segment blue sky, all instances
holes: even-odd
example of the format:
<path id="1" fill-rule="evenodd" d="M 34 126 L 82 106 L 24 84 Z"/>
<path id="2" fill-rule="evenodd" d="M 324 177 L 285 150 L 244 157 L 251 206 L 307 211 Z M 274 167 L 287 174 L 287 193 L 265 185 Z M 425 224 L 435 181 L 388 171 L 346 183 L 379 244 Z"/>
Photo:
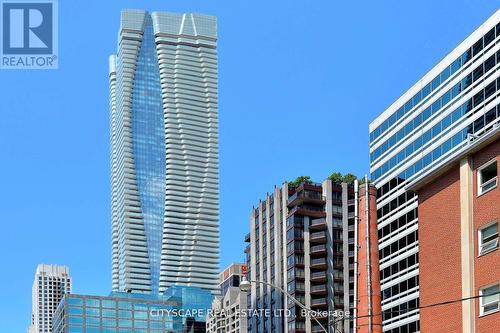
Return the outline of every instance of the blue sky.
<path id="1" fill-rule="evenodd" d="M 214 14 L 219 17 L 219 39 L 221 202 L 221 265 L 243 260 L 244 237 L 251 207 L 277 184 L 300 175 L 309 175 L 319 182 L 334 171 L 351 172 L 360 175 L 368 172 L 368 123 L 497 9 L 498 1 L 315 1 L 178 1 L 65 1 L 59 3 L 59 69 L 54 71 L 0 71 L 0 157 L 0 210 L 0 283 L 2 290 L 0 305 L 0 333 L 25 332 L 30 320 L 31 286 L 37 263 L 69 264 L 76 293 L 107 294 L 110 290 L 110 202 L 107 56 L 115 51 L 120 8 L 130 8 Z"/>

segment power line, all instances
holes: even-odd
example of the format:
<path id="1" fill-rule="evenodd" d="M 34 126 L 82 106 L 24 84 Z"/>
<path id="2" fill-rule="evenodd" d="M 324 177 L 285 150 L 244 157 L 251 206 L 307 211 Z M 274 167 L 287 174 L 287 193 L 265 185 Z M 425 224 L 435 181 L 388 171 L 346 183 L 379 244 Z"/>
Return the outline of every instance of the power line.
<path id="1" fill-rule="evenodd" d="M 387 313 L 404 313 L 412 311 L 441 306 L 457 303 L 469 300 L 476 299 L 483 297 L 489 296 L 500 295 L 500 292 L 483 295 L 479 295 L 458 299 L 440 302 L 417 307 L 409 309 L 404 310 L 392 311 L 382 311 L 382 313 L 352 317 L 348 317 L 338 318 L 337 321 L 364 318 L 370 317 L 381 316 Z"/>

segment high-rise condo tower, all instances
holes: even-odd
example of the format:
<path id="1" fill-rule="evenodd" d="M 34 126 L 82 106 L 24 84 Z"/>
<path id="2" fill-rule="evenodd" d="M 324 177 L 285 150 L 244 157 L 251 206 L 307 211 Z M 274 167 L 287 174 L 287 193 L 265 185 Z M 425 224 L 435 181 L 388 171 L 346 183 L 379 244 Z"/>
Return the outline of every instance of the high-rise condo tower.
<path id="1" fill-rule="evenodd" d="M 149 13 L 142 10 L 124 10 L 121 14 L 117 54 L 110 57 L 110 99 L 112 218 L 112 286 L 114 291 L 161 293 L 168 287 L 175 284 L 202 288 L 214 291 L 218 290 L 219 253 L 219 178 L 218 145 L 217 23 L 215 17 L 197 14 L 180 14 L 160 12 Z"/>

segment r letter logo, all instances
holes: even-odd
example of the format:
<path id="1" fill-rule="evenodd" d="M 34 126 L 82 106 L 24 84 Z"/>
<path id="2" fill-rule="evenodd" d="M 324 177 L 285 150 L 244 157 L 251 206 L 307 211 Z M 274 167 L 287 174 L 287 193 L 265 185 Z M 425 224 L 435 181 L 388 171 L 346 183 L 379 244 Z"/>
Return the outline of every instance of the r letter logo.
<path id="1" fill-rule="evenodd" d="M 50 0 L 40 1 L 33 0 L 29 2 L 19 1 L 8 1 L 6 0 L 1 2 L 2 31 L 1 68 L 18 69 L 56 69 L 58 64 L 57 49 L 57 3 Z"/>

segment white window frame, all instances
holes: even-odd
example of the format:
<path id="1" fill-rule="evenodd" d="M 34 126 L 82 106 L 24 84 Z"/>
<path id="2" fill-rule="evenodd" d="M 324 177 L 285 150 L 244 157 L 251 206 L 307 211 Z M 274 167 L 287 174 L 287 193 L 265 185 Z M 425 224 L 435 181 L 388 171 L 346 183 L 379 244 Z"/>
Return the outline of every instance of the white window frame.
<path id="1" fill-rule="evenodd" d="M 497 231 L 497 235 L 496 239 L 494 239 L 490 240 L 485 243 L 482 242 L 483 240 L 482 234 L 483 230 L 495 224 L 499 224 L 498 220 L 495 220 L 491 222 L 480 227 L 479 226 L 478 233 L 478 256 L 482 256 L 487 254 L 498 249 L 499 245 L 499 234 Z M 491 248 L 484 251 L 483 250 L 482 248 L 486 245 L 490 245 L 492 243 L 496 244 Z"/>
<path id="2" fill-rule="evenodd" d="M 495 158 L 482 165 L 477 171 L 477 181 L 478 187 L 477 191 L 479 197 L 480 196 L 494 189 L 498 186 L 498 166 L 496 158 Z M 497 164 L 497 176 L 488 181 L 484 183 L 482 183 L 481 177 L 482 178 L 481 174 L 484 169 L 492 165 L 493 164 Z M 494 183 L 494 185 L 486 190 L 483 190 L 484 184 Z"/>
<path id="3" fill-rule="evenodd" d="M 490 310 L 486 312 L 485 313 L 484 308 L 485 306 L 490 304 L 490 303 L 486 304 L 483 303 L 484 298 L 482 297 L 483 295 L 483 290 L 494 286 L 499 286 L 500 288 L 500 284 L 498 281 L 497 283 L 493 283 L 482 287 L 479 290 L 479 304 L 480 316 L 483 316 L 498 312 L 500 311 L 500 294 L 497 294 L 499 298 L 496 302 L 497 302 L 497 306 L 496 309 Z M 495 302 L 491 303 L 491 305 L 492 304 Z"/>

